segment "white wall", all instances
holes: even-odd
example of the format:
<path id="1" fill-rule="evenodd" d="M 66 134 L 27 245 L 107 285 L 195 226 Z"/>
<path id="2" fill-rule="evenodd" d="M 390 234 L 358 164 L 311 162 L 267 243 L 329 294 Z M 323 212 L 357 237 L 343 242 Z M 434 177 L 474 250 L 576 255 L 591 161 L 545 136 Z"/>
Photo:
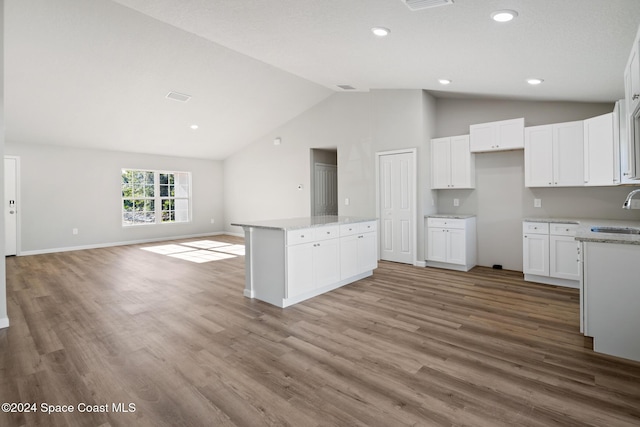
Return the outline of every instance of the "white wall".
<path id="1" fill-rule="evenodd" d="M 418 147 L 418 188 L 423 189 L 422 185 L 428 185 L 426 142 L 431 136 L 435 106 L 434 98 L 420 90 L 375 90 L 367 93 L 337 93 L 261 139 L 226 159 L 224 163 L 225 183 L 225 211 L 229 232 L 241 233 L 241 229 L 228 225 L 233 222 L 307 216 L 310 214 L 310 173 L 309 151 L 313 148 L 338 148 L 338 194 L 340 215 L 374 217 L 376 213 L 375 152 Z M 424 190 L 418 193 L 418 259 L 423 259 L 423 222 Z M 275 137 L 281 137 L 282 144 L 276 147 L 272 142 Z M 344 205 L 345 198 L 350 198 L 350 205 Z M 303 184 L 303 190 L 297 190 L 297 184 Z"/>
<path id="2" fill-rule="evenodd" d="M 8 142 L 5 147 L 5 154 L 20 156 L 20 206 L 21 240 L 19 249 L 21 254 L 48 252 L 83 247 L 101 246 L 112 244 L 210 234 L 224 230 L 223 185 L 222 162 L 216 161 L 93 150 L 26 144 L 15 144 Z M 164 224 L 129 227 L 121 227 L 121 168 L 192 171 L 192 222 L 185 224 Z M 76 235 L 71 234 L 73 227 L 80 232 Z M 213 225 L 209 222 L 212 218 L 216 221 Z"/>
<path id="3" fill-rule="evenodd" d="M 621 209 L 622 202 L 633 187 L 564 188 L 545 188 L 529 189 L 524 187 L 524 150 L 476 154 L 476 190 L 438 190 L 438 211 L 442 213 L 464 213 L 477 215 L 477 228 L 479 264 L 486 266 L 500 264 L 507 269 L 522 271 L 522 253 L 521 220 L 528 217 L 640 219 L 640 211 L 630 211 Z M 539 102 L 467 99 L 437 99 L 437 137 L 468 134 L 470 124 L 521 117 L 525 118 L 526 126 L 555 123 L 584 119 L 613 111 L 613 104 L 604 104 L 557 102 Z M 533 198 L 542 198 L 542 208 L 533 208 Z M 460 199 L 460 207 L 453 207 L 453 198 Z"/>
<path id="4" fill-rule="evenodd" d="M 0 264 L 0 328 L 8 327 L 9 323 L 6 300 L 6 266 L 4 262 Z M 4 0 L 0 4 L 0 81 L 4 82 Z M 5 133 L 4 110 L 4 84 L 0 84 L 0 151 L 4 152 Z M 5 242 L 5 231 L 3 226 L 0 232 L 0 241 Z M 4 182 L 4 160 L 0 166 L 0 174 L 3 178 L 2 182 Z M 0 192 L 4 210 L 4 184 L 0 188 Z M 3 254 L 5 250 L 3 246 Z"/>

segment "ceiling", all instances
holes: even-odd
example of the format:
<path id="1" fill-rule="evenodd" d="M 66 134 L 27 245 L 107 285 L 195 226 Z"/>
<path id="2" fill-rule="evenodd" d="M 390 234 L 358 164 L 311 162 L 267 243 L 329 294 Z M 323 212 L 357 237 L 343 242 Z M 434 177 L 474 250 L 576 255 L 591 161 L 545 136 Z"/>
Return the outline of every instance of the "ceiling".
<path id="1" fill-rule="evenodd" d="M 624 96 L 622 74 L 640 19 L 640 0 L 454 0 L 454 4 L 412 12 L 401 0 L 56 0 L 5 1 L 5 113 L 7 142 L 48 144 L 213 159 L 222 159 L 272 131 L 334 93 L 344 91 L 336 85 L 350 85 L 360 92 L 375 89 L 426 89 L 441 97 L 495 97 L 512 99 L 591 102 L 612 102 Z M 518 18 L 500 25 L 489 18 L 491 12 L 501 9 L 517 10 Z M 193 96 L 186 104 L 164 98 L 170 90 Z M 369 29 L 380 25 L 392 30 L 387 38 L 374 37 Z M 543 78 L 545 83 L 534 87 L 524 83 L 530 77 Z M 440 86 L 438 78 L 452 79 L 452 85 Z"/>

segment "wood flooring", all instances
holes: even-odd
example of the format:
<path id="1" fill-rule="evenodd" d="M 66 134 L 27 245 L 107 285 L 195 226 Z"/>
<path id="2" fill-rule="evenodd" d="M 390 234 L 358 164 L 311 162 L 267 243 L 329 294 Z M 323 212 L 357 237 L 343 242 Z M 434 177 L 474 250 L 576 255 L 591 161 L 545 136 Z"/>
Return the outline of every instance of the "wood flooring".
<path id="1" fill-rule="evenodd" d="M 383 262 L 371 277 L 285 309 L 243 297 L 245 259 L 241 256 L 200 264 L 143 250 L 154 243 L 61 253 L 7 258 L 7 297 L 11 327 L 0 331 L 0 402 L 35 403 L 37 412 L 0 413 L 0 426 L 537 426 L 640 426 L 640 363 L 594 353 L 579 331 L 578 290 L 523 282 L 521 273 L 480 268 L 464 273 Z M 242 238 L 214 235 L 208 239 L 242 245 Z M 74 412 L 44 414 L 41 409 L 64 409 L 54 405 L 72 405 Z M 78 412 L 87 406 L 99 412 Z M 173 241 L 155 245 L 184 243 L 189 241 Z"/>

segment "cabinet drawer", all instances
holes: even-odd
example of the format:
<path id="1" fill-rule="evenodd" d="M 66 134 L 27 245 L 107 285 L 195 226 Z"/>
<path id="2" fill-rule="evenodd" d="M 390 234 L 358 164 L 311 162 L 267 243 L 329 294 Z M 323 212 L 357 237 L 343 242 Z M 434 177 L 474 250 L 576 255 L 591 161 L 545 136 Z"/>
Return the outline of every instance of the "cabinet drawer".
<path id="1" fill-rule="evenodd" d="M 313 234 L 314 240 L 318 241 L 321 240 L 325 240 L 339 237 L 340 226 L 323 226 L 319 227 L 313 229 Z"/>
<path id="2" fill-rule="evenodd" d="M 374 232 L 377 230 L 377 224 L 374 220 L 369 222 L 362 222 L 357 224 L 358 231 L 359 233 Z"/>
<path id="3" fill-rule="evenodd" d="M 428 218 L 427 225 L 429 227 L 445 228 L 449 228 L 464 229 L 465 227 L 465 220 L 461 219 L 443 218 Z"/>
<path id="4" fill-rule="evenodd" d="M 340 236 L 347 236 L 356 234 L 360 232 L 359 229 L 359 224 L 355 223 L 352 223 L 348 224 L 344 224 L 340 226 Z"/>
<path id="5" fill-rule="evenodd" d="M 295 245 L 314 241 L 314 237 L 313 233 L 314 229 L 308 228 L 303 229 L 299 229 L 287 231 L 287 240 L 286 245 Z"/>
<path id="6" fill-rule="evenodd" d="M 550 234 L 552 235 L 571 236 L 575 236 L 577 228 L 580 225 L 576 224 L 555 223 L 550 225 Z"/>
<path id="7" fill-rule="evenodd" d="M 523 234 L 549 234 L 549 223 L 541 222 L 523 222 Z"/>

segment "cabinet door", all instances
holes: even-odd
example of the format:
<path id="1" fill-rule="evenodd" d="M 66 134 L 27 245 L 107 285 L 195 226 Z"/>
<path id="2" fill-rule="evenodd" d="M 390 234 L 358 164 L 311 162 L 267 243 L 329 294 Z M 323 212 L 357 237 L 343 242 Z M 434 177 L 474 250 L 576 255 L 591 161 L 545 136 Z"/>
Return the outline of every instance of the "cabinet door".
<path id="1" fill-rule="evenodd" d="M 524 118 L 520 118 L 516 119 L 501 121 L 496 123 L 497 129 L 497 144 L 496 148 L 503 150 L 512 149 L 519 149 L 524 147 Z"/>
<path id="2" fill-rule="evenodd" d="M 531 274 L 545 276 L 549 276 L 549 236 L 541 234 L 525 234 L 523 237 L 523 272 L 526 274 Z"/>
<path id="3" fill-rule="evenodd" d="M 311 242 L 309 243 L 301 244 L 287 247 L 287 293 L 286 297 L 289 298 L 308 292 L 314 289 L 313 270 L 313 255 L 315 243 Z"/>
<path id="4" fill-rule="evenodd" d="M 484 124 L 476 124 L 470 126 L 470 148 L 471 152 L 476 152 L 491 151 L 496 149 L 496 144 L 495 142 L 497 137 L 496 133 L 497 129 L 494 123 L 488 123 Z"/>
<path id="5" fill-rule="evenodd" d="M 466 233 L 464 229 L 447 229 L 445 233 L 447 237 L 447 262 L 454 264 L 465 265 L 466 261 Z"/>
<path id="6" fill-rule="evenodd" d="M 579 243 L 571 236 L 560 236 L 552 235 L 549 237 L 550 255 L 550 271 L 549 275 L 553 277 L 571 280 L 580 280 Z"/>
<path id="7" fill-rule="evenodd" d="M 555 186 L 584 186 L 584 137 L 583 121 L 576 121 L 553 125 L 554 132 L 553 149 L 553 156 L 554 166 L 553 174 L 554 178 L 553 182 Z"/>
<path id="8" fill-rule="evenodd" d="M 603 115 L 584 120 L 584 185 L 589 186 L 601 186 L 614 185 L 614 130 L 613 113 L 609 113 Z"/>
<path id="9" fill-rule="evenodd" d="M 633 183 L 635 180 L 631 178 L 635 176 L 634 152 L 633 141 L 630 137 L 629 128 L 629 123 L 627 113 L 627 105 L 626 100 L 621 100 L 615 105 L 619 106 L 618 111 L 618 125 L 619 129 L 618 136 L 620 163 L 620 184 Z"/>
<path id="10" fill-rule="evenodd" d="M 320 241 L 315 243 L 313 249 L 313 266 L 314 288 L 325 286 L 340 281 L 340 262 L 339 239 L 329 239 Z"/>
<path id="11" fill-rule="evenodd" d="M 553 185 L 553 129 L 552 125 L 544 125 L 542 126 L 527 127 L 525 130 L 525 148 L 524 152 L 525 158 L 525 187 L 545 187 Z"/>
<path id="12" fill-rule="evenodd" d="M 376 269 L 378 265 L 377 242 L 377 237 L 376 233 L 364 233 L 358 237 L 358 257 L 359 273 L 365 272 L 371 270 Z"/>
<path id="13" fill-rule="evenodd" d="M 359 262 L 358 257 L 359 235 L 352 235 L 340 238 L 340 278 L 345 279 L 353 276 L 359 273 Z"/>
<path id="14" fill-rule="evenodd" d="M 450 144 L 451 138 L 440 138 L 431 140 L 431 154 L 432 188 L 435 189 L 443 189 L 450 188 L 451 182 L 451 163 Z"/>
<path id="15" fill-rule="evenodd" d="M 633 113 L 640 103 L 640 59 L 638 55 L 638 44 L 635 44 L 630 55 L 629 65 L 625 73 L 625 80 L 627 104 L 629 113 Z"/>
<path id="16" fill-rule="evenodd" d="M 438 228 L 427 228 L 427 236 L 428 240 L 427 245 L 427 260 L 441 262 L 447 262 L 447 246 L 446 229 Z"/>
<path id="17" fill-rule="evenodd" d="M 470 152 L 469 139 L 468 135 L 451 137 L 450 142 L 450 182 L 451 188 L 475 188 L 475 169 L 473 163 L 473 156 Z"/>

